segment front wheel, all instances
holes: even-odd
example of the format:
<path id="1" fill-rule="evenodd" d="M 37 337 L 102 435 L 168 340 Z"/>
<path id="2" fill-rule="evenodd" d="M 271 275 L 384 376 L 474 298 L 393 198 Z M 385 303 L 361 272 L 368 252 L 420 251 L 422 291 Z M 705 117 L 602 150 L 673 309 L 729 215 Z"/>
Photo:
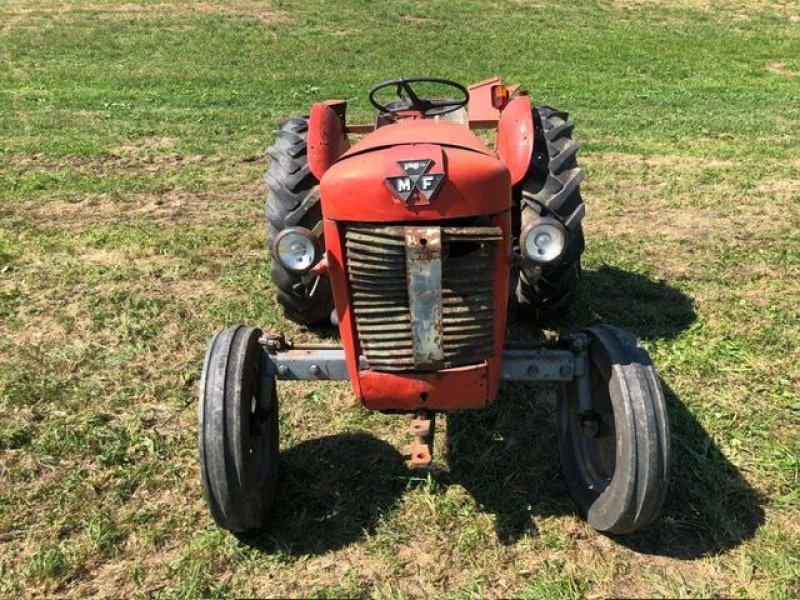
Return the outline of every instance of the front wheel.
<path id="1" fill-rule="evenodd" d="M 212 516 L 219 526 L 236 533 L 246 533 L 265 528 L 270 516 L 277 486 L 279 451 L 278 401 L 274 376 L 268 376 L 265 371 L 264 351 L 258 341 L 263 332 L 253 327 L 234 326 L 218 332 L 210 341 L 201 378 L 198 420 L 198 441 L 201 472 L 204 494 Z"/>
<path id="2" fill-rule="evenodd" d="M 646 352 L 627 331 L 600 324 L 584 331 L 588 343 L 587 386 L 581 386 L 579 378 L 564 386 L 560 393 L 559 436 L 562 471 L 578 508 L 595 530 L 615 534 L 628 534 L 643 528 L 656 518 L 664 501 L 669 471 L 670 440 L 665 398 L 655 370 Z"/>

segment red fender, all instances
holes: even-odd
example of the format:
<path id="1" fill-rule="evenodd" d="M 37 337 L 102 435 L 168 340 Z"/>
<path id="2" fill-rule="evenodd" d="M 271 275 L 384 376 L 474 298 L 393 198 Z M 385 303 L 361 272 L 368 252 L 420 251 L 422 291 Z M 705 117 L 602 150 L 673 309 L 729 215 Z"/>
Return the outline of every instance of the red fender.
<path id="1" fill-rule="evenodd" d="M 496 153 L 509 170 L 511 175 L 512 186 L 522 180 L 528 169 L 533 154 L 534 134 L 534 127 L 532 111 L 529 97 L 525 95 L 520 95 L 511 100 L 502 112 L 497 126 Z"/>
<path id="2" fill-rule="evenodd" d="M 310 170 L 318 181 L 327 170 L 349 147 L 349 143 L 345 133 L 345 127 L 342 116 L 330 106 L 324 103 L 316 103 L 311 107 L 307 142 L 308 150 L 308 159 Z M 336 108 L 341 107 L 343 112 L 344 103 L 337 103 Z"/>

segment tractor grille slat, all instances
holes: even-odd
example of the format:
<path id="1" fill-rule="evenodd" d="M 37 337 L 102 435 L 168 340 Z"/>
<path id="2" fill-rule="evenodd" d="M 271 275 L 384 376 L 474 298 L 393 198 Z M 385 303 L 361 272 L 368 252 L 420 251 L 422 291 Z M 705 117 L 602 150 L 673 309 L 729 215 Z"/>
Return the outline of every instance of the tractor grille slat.
<path id="1" fill-rule="evenodd" d="M 414 338 L 407 280 L 405 227 L 401 226 L 349 226 L 345 232 L 346 259 L 353 311 L 361 347 L 369 368 L 379 370 L 415 370 Z M 502 240 L 502 233 L 499 227 L 459 227 L 447 225 L 441 228 L 441 346 L 444 357 L 442 369 L 482 362 L 494 353 L 494 263 L 497 246 Z M 435 227 L 437 223 L 425 223 L 426 227 Z"/>
<path id="2" fill-rule="evenodd" d="M 502 234 L 499 228 L 495 227 L 472 227 L 468 228 L 454 227 L 442 227 L 442 235 L 451 240 L 463 239 L 469 241 L 497 242 L 502 240 Z"/>
<path id="3" fill-rule="evenodd" d="M 405 254 L 405 239 L 402 228 L 384 231 L 367 228 L 349 229 L 346 234 L 347 262 L 353 309 L 362 349 L 371 368 L 388 369 L 412 369 L 414 364 L 413 339 L 411 333 L 411 316 L 406 295 Z"/>

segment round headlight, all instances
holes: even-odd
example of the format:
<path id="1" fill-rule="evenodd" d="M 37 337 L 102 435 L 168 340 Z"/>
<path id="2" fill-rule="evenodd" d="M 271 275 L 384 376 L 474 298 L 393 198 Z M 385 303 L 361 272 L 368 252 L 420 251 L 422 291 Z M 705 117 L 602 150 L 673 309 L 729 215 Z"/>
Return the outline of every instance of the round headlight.
<path id="1" fill-rule="evenodd" d="M 545 217 L 528 226 L 522 235 L 521 245 L 524 255 L 535 262 L 542 263 L 552 262 L 560 257 L 566 244 L 566 232 L 561 222 L 549 217 Z"/>
<path id="2" fill-rule="evenodd" d="M 295 273 L 302 273 L 308 270 L 319 261 L 320 249 L 316 236 L 309 230 L 301 227 L 290 227 L 280 232 L 276 237 L 273 244 L 273 255 L 284 268 Z"/>

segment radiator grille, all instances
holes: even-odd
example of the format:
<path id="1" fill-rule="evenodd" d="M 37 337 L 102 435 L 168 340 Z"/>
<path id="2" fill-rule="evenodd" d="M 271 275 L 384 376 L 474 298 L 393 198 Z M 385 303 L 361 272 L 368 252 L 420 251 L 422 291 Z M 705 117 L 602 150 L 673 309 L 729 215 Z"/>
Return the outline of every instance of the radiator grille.
<path id="1" fill-rule="evenodd" d="M 415 370 L 414 347 L 406 270 L 404 226 L 365 227 L 352 225 L 345 232 L 347 267 L 351 293 L 351 302 L 361 347 L 369 368 L 380 370 Z M 442 342 L 444 358 L 443 369 L 481 362 L 494 353 L 494 291 L 493 286 L 495 253 L 502 236 L 500 227 L 442 227 Z"/>

